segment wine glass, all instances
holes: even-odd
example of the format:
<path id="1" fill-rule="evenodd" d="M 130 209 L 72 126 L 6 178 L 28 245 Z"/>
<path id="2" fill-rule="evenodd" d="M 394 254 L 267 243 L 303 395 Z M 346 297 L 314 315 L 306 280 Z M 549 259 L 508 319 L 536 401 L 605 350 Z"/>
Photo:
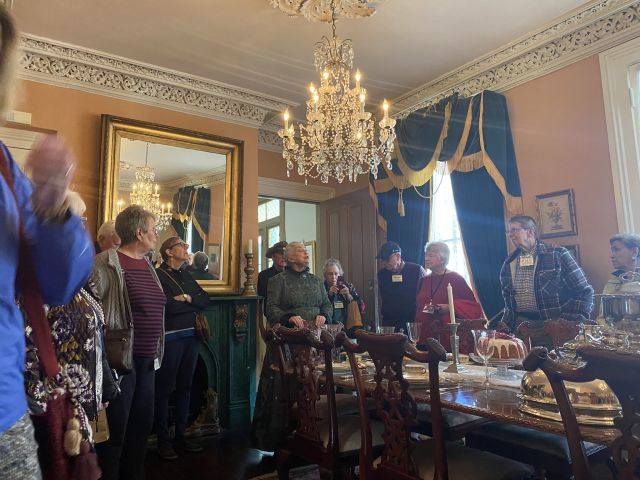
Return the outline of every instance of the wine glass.
<path id="1" fill-rule="evenodd" d="M 334 341 L 337 335 L 343 328 L 343 324 L 338 322 L 339 323 L 324 324 L 323 326 L 330 334 Z M 333 350 L 332 350 L 334 362 L 340 362 L 340 350 L 338 347 L 334 346 Z"/>
<path id="2" fill-rule="evenodd" d="M 421 324 L 416 322 L 407 322 L 406 325 L 409 338 L 412 343 L 417 344 L 419 340 L 420 336 L 421 328 Z"/>
<path id="3" fill-rule="evenodd" d="M 485 369 L 485 379 L 484 386 L 489 387 L 489 381 L 488 360 L 493 356 L 495 349 L 494 341 L 495 339 L 495 330 L 471 330 L 474 338 L 475 350 L 476 355 L 483 360 L 483 362 Z"/>

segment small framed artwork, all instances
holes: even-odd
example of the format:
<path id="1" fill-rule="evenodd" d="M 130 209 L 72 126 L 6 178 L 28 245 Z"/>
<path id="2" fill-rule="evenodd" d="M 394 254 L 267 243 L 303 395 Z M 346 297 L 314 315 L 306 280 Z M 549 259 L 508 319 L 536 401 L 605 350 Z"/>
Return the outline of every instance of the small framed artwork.
<path id="1" fill-rule="evenodd" d="M 206 252 L 209 258 L 209 265 L 211 269 L 211 266 L 219 263 L 220 259 L 220 243 L 209 243 L 206 248 Z"/>
<path id="2" fill-rule="evenodd" d="M 578 234 L 575 212 L 573 189 L 568 189 L 560 191 L 535 196 L 538 209 L 539 225 L 540 238 L 549 238 L 576 235 Z"/>
<path id="3" fill-rule="evenodd" d="M 315 241 L 310 241 L 304 242 L 305 247 L 307 251 L 309 258 L 309 268 L 311 273 L 315 274 L 315 269 L 316 253 L 315 255 L 316 247 L 316 241 L 314 240 Z"/>
<path id="4" fill-rule="evenodd" d="M 579 265 L 581 264 L 580 255 L 579 245 L 575 244 L 573 245 L 560 245 L 562 246 L 568 250 Z"/>

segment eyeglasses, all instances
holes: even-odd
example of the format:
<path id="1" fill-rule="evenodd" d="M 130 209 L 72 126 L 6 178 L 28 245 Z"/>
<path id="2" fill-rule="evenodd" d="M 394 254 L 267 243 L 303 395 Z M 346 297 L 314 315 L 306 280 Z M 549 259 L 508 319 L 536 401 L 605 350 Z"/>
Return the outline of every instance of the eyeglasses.
<path id="1" fill-rule="evenodd" d="M 173 248 L 177 246 L 180 246 L 187 249 L 189 248 L 189 244 L 184 242 L 176 242 L 178 243 L 174 243 L 169 249 Z"/>
<path id="2" fill-rule="evenodd" d="M 516 233 L 523 230 L 527 230 L 526 228 L 522 227 L 516 227 L 506 230 L 505 232 L 507 235 Z"/>

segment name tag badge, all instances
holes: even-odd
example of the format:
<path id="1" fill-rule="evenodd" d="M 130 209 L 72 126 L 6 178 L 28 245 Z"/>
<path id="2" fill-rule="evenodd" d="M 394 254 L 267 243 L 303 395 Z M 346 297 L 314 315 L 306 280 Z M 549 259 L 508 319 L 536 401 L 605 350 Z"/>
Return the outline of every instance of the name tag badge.
<path id="1" fill-rule="evenodd" d="M 519 265 L 522 267 L 534 266 L 534 257 L 531 255 L 521 255 L 519 261 Z"/>
<path id="2" fill-rule="evenodd" d="M 339 301 L 334 303 L 334 309 L 343 309 L 344 307 L 344 306 L 343 302 Z"/>
<path id="3" fill-rule="evenodd" d="M 392 282 L 396 283 L 400 283 L 403 282 L 403 278 L 401 274 L 395 274 L 397 275 L 392 275 Z"/>

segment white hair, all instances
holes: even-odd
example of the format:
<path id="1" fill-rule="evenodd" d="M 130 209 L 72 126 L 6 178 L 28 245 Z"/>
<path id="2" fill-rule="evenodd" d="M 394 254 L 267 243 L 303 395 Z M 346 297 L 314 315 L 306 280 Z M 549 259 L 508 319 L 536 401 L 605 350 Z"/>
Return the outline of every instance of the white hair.
<path id="1" fill-rule="evenodd" d="M 294 241 L 289 243 L 288 244 L 285 248 L 284 257 L 285 255 L 285 260 L 287 260 L 288 261 L 290 257 L 296 248 L 300 247 L 305 248 L 305 246 L 303 242 L 298 241 Z"/>
<path id="2" fill-rule="evenodd" d="M 78 216 L 83 216 L 86 210 L 86 205 L 79 194 L 75 191 L 67 190 L 66 193 L 66 200 L 68 207 L 71 211 L 73 213 Z"/>
<path id="3" fill-rule="evenodd" d="M 97 233 L 97 238 L 105 237 L 105 238 L 115 233 L 115 220 L 109 220 L 101 225 Z"/>
<path id="4" fill-rule="evenodd" d="M 326 272 L 327 269 L 331 267 L 336 267 L 339 275 L 343 275 L 344 273 L 343 269 L 339 260 L 332 258 L 325 260 L 325 262 L 323 268 L 323 272 Z"/>
<path id="5" fill-rule="evenodd" d="M 431 242 L 426 245 L 425 249 L 425 253 L 430 251 L 434 253 L 439 255 L 445 266 L 448 264 L 450 256 L 450 250 L 447 244 L 443 242 Z"/>

